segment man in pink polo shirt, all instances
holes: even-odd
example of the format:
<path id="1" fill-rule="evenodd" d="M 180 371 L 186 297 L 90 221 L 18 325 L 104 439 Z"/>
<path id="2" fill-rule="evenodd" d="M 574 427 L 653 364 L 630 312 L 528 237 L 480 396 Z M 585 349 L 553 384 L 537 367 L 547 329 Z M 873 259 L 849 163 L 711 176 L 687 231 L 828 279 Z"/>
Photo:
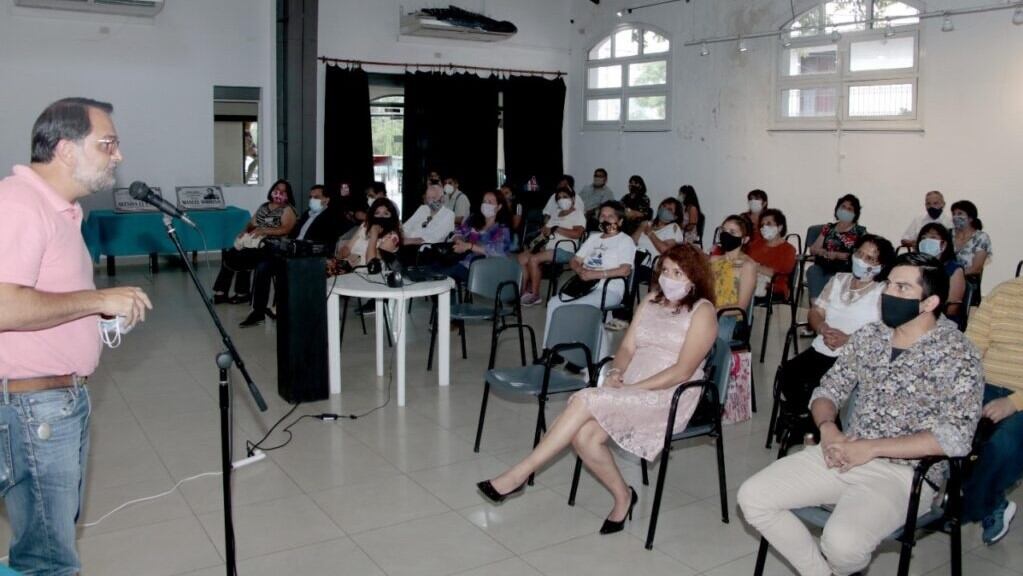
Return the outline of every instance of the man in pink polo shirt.
<path id="1" fill-rule="evenodd" d="M 97 366 L 102 347 L 98 323 L 101 316 L 121 317 L 128 327 L 143 320 L 152 303 L 140 288 L 124 287 L 96 290 L 92 276 L 92 264 L 81 234 L 83 213 L 77 199 L 114 186 L 114 169 L 122 160 L 109 104 L 82 98 L 69 98 L 52 103 L 33 125 L 31 166 L 14 166 L 12 175 L 0 181 L 0 449 L 0 485 L 12 530 L 9 565 L 24 574 L 73 575 L 81 570 L 75 546 L 75 525 L 81 504 L 88 447 L 89 396 L 84 382 Z"/>

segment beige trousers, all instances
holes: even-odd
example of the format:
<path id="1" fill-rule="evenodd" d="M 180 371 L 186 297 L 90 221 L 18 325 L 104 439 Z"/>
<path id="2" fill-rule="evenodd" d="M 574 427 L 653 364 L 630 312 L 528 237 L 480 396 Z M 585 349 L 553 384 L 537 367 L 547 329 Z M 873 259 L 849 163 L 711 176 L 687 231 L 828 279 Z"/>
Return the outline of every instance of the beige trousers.
<path id="1" fill-rule="evenodd" d="M 802 576 L 844 576 L 861 570 L 868 565 L 876 547 L 905 521 L 913 474 L 912 467 L 878 458 L 844 473 L 826 466 L 820 446 L 810 446 L 797 453 L 776 461 L 744 482 L 738 493 L 738 503 L 745 517 Z M 823 531 L 819 546 L 806 526 L 789 510 L 816 505 L 834 505 L 834 510 Z M 928 511 L 935 494 L 934 489 L 924 483 L 919 514 Z"/>

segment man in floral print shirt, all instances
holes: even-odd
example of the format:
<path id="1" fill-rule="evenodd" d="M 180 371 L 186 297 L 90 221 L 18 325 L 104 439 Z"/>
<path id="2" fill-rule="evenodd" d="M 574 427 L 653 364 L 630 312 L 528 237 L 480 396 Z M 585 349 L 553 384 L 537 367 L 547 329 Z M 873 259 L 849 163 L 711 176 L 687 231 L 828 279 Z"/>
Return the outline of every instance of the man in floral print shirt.
<path id="1" fill-rule="evenodd" d="M 892 270 L 882 300 L 882 323 L 869 324 L 854 334 L 812 397 L 810 407 L 821 434 L 821 443 L 779 460 L 744 482 L 737 498 L 746 518 L 804 576 L 846 575 L 866 568 L 877 545 L 904 522 L 915 460 L 931 455 L 966 456 L 982 410 L 983 370 L 978 351 L 952 323 L 940 315 L 948 295 L 948 279 L 940 262 L 930 256 L 916 253 L 900 256 Z M 818 544 L 790 509 L 827 504 L 835 507 Z M 929 471 L 921 499 L 920 514 L 927 511 L 948 467 L 940 464 Z M 843 431 L 835 423 L 840 407 L 855 394 Z"/>

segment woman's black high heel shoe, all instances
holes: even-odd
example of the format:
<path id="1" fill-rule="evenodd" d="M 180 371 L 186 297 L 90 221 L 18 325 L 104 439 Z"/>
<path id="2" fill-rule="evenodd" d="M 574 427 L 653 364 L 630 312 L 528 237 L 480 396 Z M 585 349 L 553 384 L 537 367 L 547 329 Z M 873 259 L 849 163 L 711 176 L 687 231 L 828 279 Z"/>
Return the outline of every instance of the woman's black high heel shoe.
<path id="1" fill-rule="evenodd" d="M 521 484 L 516 488 L 506 494 L 502 494 L 494 488 L 490 480 L 485 480 L 487 481 L 478 482 L 477 487 L 484 497 L 495 504 L 503 502 L 507 498 L 523 491 L 525 483 Z"/>
<path id="2" fill-rule="evenodd" d="M 627 519 L 631 521 L 632 517 L 633 509 L 638 500 L 638 496 L 635 490 L 630 485 L 631 501 L 626 516 L 620 521 L 612 521 L 606 518 L 599 532 L 602 535 L 617 533 L 623 530 Z"/>

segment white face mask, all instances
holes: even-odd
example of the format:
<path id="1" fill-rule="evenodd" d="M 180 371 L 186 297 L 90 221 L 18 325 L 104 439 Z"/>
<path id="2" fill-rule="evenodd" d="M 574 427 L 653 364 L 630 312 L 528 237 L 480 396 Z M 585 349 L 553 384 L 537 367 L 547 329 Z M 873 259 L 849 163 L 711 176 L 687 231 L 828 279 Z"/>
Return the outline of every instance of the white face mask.
<path id="1" fill-rule="evenodd" d="M 558 207 L 562 210 L 567 210 L 571 209 L 573 205 L 573 201 L 569 198 L 562 198 L 557 200 Z"/>
<path id="2" fill-rule="evenodd" d="M 920 241 L 918 246 L 920 253 L 927 254 L 936 257 L 940 257 L 942 252 L 941 247 L 941 242 L 939 239 L 931 238 L 925 238 Z"/>
<path id="3" fill-rule="evenodd" d="M 763 201 L 757 199 L 748 201 L 748 205 L 750 212 L 756 214 L 762 211 L 763 207 Z"/>
<path id="4" fill-rule="evenodd" d="M 489 218 L 493 218 L 497 214 L 498 210 L 498 205 L 484 203 L 481 206 L 481 212 L 484 217 Z"/>
<path id="5" fill-rule="evenodd" d="M 449 195 L 453 193 L 454 189 L 454 186 L 450 184 L 446 184 L 443 188 L 444 193 Z"/>
<path id="6" fill-rule="evenodd" d="M 779 227 L 775 226 L 765 226 L 767 225 L 761 227 L 760 231 L 761 235 L 765 240 L 769 241 L 774 239 L 778 237 L 779 231 Z"/>
<path id="7" fill-rule="evenodd" d="M 678 279 L 670 278 L 662 273 L 658 279 L 658 283 L 664 296 L 671 302 L 678 302 L 687 296 L 691 291 L 693 287 L 693 283 L 688 278 L 684 276 Z"/>
<path id="8" fill-rule="evenodd" d="M 108 319 L 100 318 L 98 323 L 98 327 L 102 343 L 112 349 L 119 347 L 122 340 L 122 336 L 127 334 L 132 330 L 132 326 L 126 326 L 124 317 L 119 316 L 117 317 Z"/>
<path id="9" fill-rule="evenodd" d="M 309 201 L 309 209 L 312 214 L 317 214 L 323 211 L 324 207 L 322 199 L 316 198 L 311 198 Z"/>

